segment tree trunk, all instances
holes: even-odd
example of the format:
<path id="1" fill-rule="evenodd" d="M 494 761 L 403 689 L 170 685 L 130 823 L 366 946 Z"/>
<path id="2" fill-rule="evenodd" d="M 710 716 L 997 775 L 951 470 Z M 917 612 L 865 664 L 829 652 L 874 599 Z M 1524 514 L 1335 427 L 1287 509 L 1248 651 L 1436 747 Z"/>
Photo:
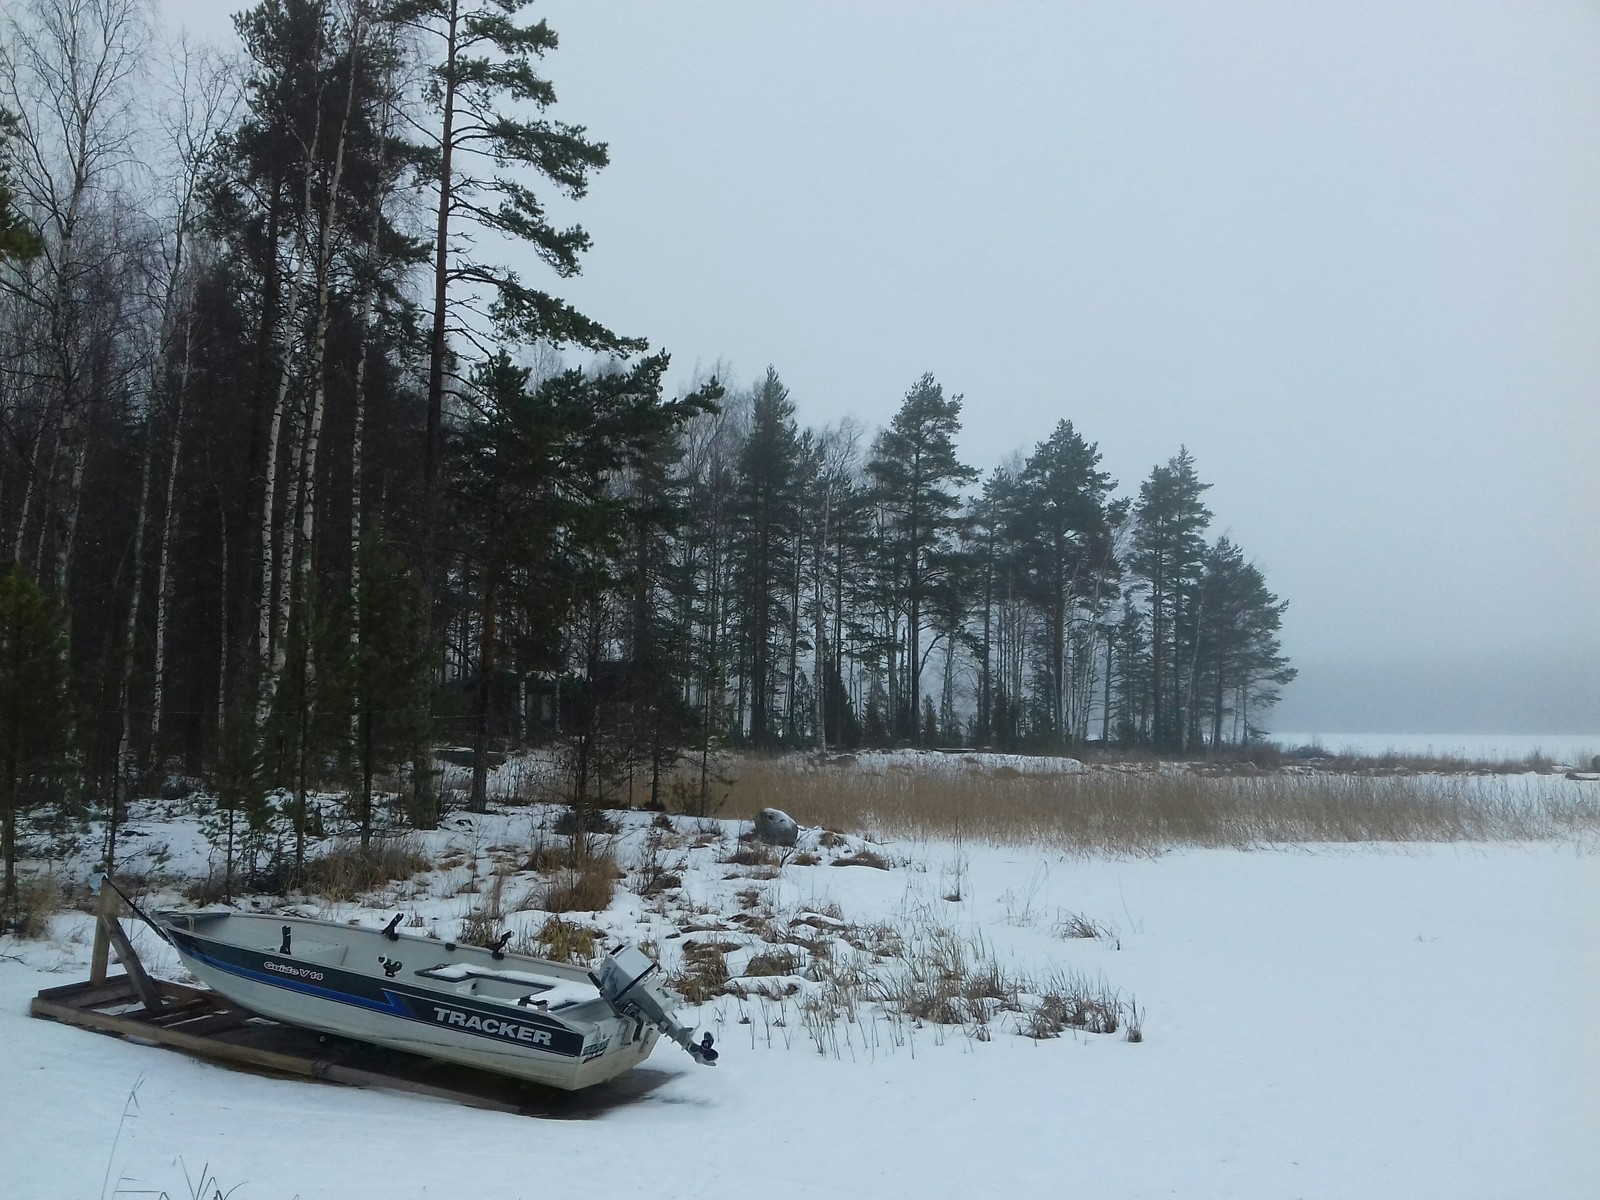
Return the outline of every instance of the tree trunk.
<path id="1" fill-rule="evenodd" d="M 372 818 L 372 783 L 374 771 L 373 754 L 373 717 L 370 706 L 361 714 L 362 732 L 361 744 L 362 776 L 361 836 L 361 847 L 364 852 L 370 845 Z"/>
<path id="2" fill-rule="evenodd" d="M 310 374 L 313 388 L 305 439 L 303 499 L 300 515 L 298 570 L 302 600 L 310 593 L 317 504 L 317 467 L 326 396 L 326 351 L 331 312 L 332 237 L 338 216 L 347 133 L 355 103 L 363 35 L 364 4 L 357 3 L 350 34 L 350 58 L 346 100 L 339 126 L 328 192 L 319 227 L 316 268 L 318 283 L 317 309 Z M 303 638 L 303 652 L 310 661 L 311 638 Z"/>
<path id="3" fill-rule="evenodd" d="M 468 811 L 479 813 L 487 812 L 487 769 L 489 718 L 492 696 L 497 610 L 497 581 L 492 566 L 486 576 L 482 620 L 480 629 L 479 668 L 477 684 L 473 750 L 473 769 Z"/>
<path id="4" fill-rule="evenodd" d="M 359 597 L 361 578 L 361 545 L 363 533 L 363 459 L 365 430 L 367 377 L 372 338 L 371 319 L 375 295 L 379 286 L 379 275 L 376 267 L 387 182 L 384 176 L 391 110 L 386 99 L 380 138 L 377 170 L 380 190 L 375 202 L 367 249 L 370 276 L 361 288 L 361 303 L 358 325 L 362 339 L 357 361 L 353 398 L 354 407 L 351 455 L 350 587 L 350 648 L 352 659 L 359 654 L 362 633 Z"/>
<path id="5" fill-rule="evenodd" d="M 285 331 L 278 369 L 278 385 L 267 436 L 260 537 L 261 584 L 258 606 L 257 659 L 261 676 L 257 712 L 258 724 L 266 721 L 273 705 L 282 664 L 280 609 L 284 610 L 284 588 L 287 582 L 279 571 L 275 578 L 274 535 L 279 445 L 282 437 L 290 378 L 288 351 L 298 317 L 300 300 L 310 262 L 308 234 L 313 215 L 313 180 L 321 129 L 320 109 L 306 157 L 301 224 L 295 239 L 295 266 L 283 327 Z M 292 525 L 287 511 L 282 533 L 286 542 Z"/>
<path id="6" fill-rule="evenodd" d="M 166 651 L 169 609 L 169 569 L 175 525 L 175 485 L 182 453 L 184 409 L 192 362 L 192 305 L 185 305 L 184 330 L 184 352 L 179 374 L 179 383 L 174 409 L 173 443 L 165 487 L 161 546 L 158 558 L 154 675 L 150 736 L 150 752 L 159 760 L 164 692 L 167 672 Z"/>
<path id="7" fill-rule="evenodd" d="M 440 504 L 438 477 L 442 455 L 442 406 L 444 361 L 447 351 L 446 314 L 449 274 L 448 240 L 453 178 L 453 150 L 458 20 L 458 0 L 449 0 L 442 102 L 442 127 L 440 145 L 439 203 L 436 228 L 434 287 L 434 308 L 430 342 L 424 469 L 424 586 L 430 607 L 436 592 L 436 549 Z"/>

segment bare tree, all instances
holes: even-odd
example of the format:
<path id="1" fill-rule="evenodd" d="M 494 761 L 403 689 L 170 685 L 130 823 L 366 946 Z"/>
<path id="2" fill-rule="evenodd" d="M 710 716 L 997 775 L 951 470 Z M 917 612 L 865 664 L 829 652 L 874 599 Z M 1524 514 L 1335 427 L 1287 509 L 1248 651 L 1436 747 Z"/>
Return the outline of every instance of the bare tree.
<path id="1" fill-rule="evenodd" d="M 90 426 L 85 409 L 85 286 L 99 263 L 81 246 L 94 202 L 116 188 L 133 153 L 132 103 L 148 40 L 148 0 L 30 0 L 4 22 L 0 46 L 0 105 L 15 114 L 20 200 L 40 233 L 41 253 L 33 268 L 7 277 L 6 286 L 41 313 L 42 351 L 38 367 L 48 393 L 39 408 L 39 424 L 12 544 L 19 560 L 30 520 L 39 524 L 40 569 L 47 544 L 51 560 L 50 581 L 58 596 L 65 596 L 77 527 Z"/>
<path id="2" fill-rule="evenodd" d="M 193 360 L 194 304 L 191 236 L 199 187 L 215 151 L 220 133 L 229 123 L 239 100 L 235 76 L 217 56 L 181 43 L 175 49 L 162 124 L 172 169 L 162 174 L 170 181 L 166 198 L 170 228 L 165 241 L 165 269 L 160 299 L 162 337 L 158 363 L 162 379 L 170 378 L 176 357 L 176 378 L 171 399 L 170 435 L 171 447 L 167 465 L 157 577 L 153 695 L 151 707 L 150 743 L 159 749 L 166 683 L 172 547 L 176 517 L 175 490 L 184 446 L 185 416 Z M 133 607 L 137 609 L 137 582 Z"/>

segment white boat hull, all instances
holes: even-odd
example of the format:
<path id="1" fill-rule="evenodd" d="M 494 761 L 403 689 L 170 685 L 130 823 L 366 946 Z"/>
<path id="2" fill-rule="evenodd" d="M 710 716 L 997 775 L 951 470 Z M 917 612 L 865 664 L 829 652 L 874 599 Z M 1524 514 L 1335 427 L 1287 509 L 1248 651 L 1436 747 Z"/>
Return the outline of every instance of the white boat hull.
<path id="1" fill-rule="evenodd" d="M 584 1088 L 617 1076 L 648 1058 L 659 1036 L 655 1028 L 613 1012 L 581 968 L 508 953 L 497 958 L 488 950 L 310 919 L 224 913 L 162 913 L 159 919 L 192 975 L 246 1010 L 281 1022 L 463 1064 L 564 1089 Z"/>

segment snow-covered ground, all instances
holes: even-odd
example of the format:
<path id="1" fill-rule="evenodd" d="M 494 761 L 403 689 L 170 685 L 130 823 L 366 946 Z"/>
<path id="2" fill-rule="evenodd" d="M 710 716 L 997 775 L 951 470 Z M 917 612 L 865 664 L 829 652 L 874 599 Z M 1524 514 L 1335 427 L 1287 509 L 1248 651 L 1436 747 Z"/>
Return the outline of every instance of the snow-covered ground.
<path id="1" fill-rule="evenodd" d="M 870 1002 L 818 1044 L 792 998 L 723 995 L 696 1010 L 724 1052 L 712 1071 L 665 1045 L 646 1065 L 658 1087 L 588 1120 L 544 1120 L 487 1113 L 416 1097 L 260 1077 L 25 1016 L 33 992 L 86 974 L 89 924 L 81 913 L 58 917 L 51 941 L 0 946 L 0 1195 L 30 1200 L 161 1193 L 183 1198 L 203 1170 L 236 1200 L 633 1195 L 656 1197 L 845 1196 L 1572 1197 L 1600 1196 L 1600 857 L 1575 844 L 1179 851 L 1141 859 L 1061 857 L 1033 849 L 928 841 L 873 845 L 891 869 L 829 864 L 864 847 L 803 836 L 816 864 L 731 865 L 738 825 L 680 821 L 655 854 L 684 884 L 649 901 L 623 888 L 607 912 L 576 917 L 612 936 L 654 940 L 671 966 L 691 936 L 731 942 L 730 970 L 772 948 L 748 932 L 757 913 L 767 929 L 799 928 L 848 955 L 851 930 L 948 931 L 1031 982 L 1071 973 L 1104 985 L 1142 1015 L 1142 1041 L 1081 1032 L 1039 1042 L 1013 1032 L 1023 1014 L 999 1012 L 979 1027 L 920 1025 Z M 459 816 L 423 840 L 438 869 L 362 905 L 313 905 L 329 916 L 375 920 L 400 909 L 443 936 L 483 895 L 493 865 L 522 858 L 549 809 L 510 809 L 484 817 Z M 131 840 L 172 873 L 195 872 L 207 852 L 191 818 L 145 805 Z M 647 858 L 648 815 L 630 814 L 618 842 L 619 860 L 636 868 Z M 1100 929 L 1100 938 L 1058 937 L 1074 913 Z M 138 939 L 158 971 L 176 968 L 158 941 Z M 514 873 L 503 884 L 508 909 L 534 881 Z M 543 913 L 510 912 L 512 928 L 537 928 Z"/>

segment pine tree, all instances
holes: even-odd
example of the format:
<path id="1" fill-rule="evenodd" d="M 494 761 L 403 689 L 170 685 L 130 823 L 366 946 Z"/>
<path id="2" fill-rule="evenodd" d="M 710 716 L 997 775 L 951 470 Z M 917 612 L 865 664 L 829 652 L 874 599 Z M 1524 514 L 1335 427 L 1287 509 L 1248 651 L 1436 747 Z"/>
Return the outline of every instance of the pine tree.
<path id="1" fill-rule="evenodd" d="M 628 370 L 564 371 L 533 388 L 530 373 L 502 351 L 475 368 L 471 377 L 476 415 L 464 425 L 459 441 L 454 528 L 462 543 L 455 548 L 469 566 L 465 574 L 478 636 L 474 718 L 474 774 L 470 804 L 478 812 L 486 802 L 487 753 L 498 651 L 507 637 L 499 625 L 504 611 L 519 614 L 525 625 L 517 634 L 528 648 L 556 663 L 564 658 L 568 619 L 581 610 L 589 611 L 588 636 L 578 636 L 589 685 L 594 687 L 594 666 L 606 642 L 604 605 L 616 586 L 615 569 L 630 526 L 628 500 L 612 486 L 617 472 L 634 468 L 665 439 L 673 438 L 686 420 L 712 407 L 715 384 L 668 403 L 661 399 L 661 379 L 668 361 L 662 354 L 645 358 Z"/>
<path id="2" fill-rule="evenodd" d="M 1113 483 L 1107 473 L 1098 470 L 1099 448 L 1085 441 L 1068 421 L 1060 421 L 1049 439 L 1039 443 L 1026 464 L 1017 485 L 1015 536 L 1027 546 L 1024 561 L 1030 597 L 1043 619 L 1045 696 L 1043 706 L 1050 729 L 1057 739 L 1071 738 L 1076 731 L 1068 701 L 1072 619 L 1078 606 L 1092 603 L 1100 593 L 1099 582 L 1112 566 L 1106 497 Z"/>
<path id="3" fill-rule="evenodd" d="M 771 368 L 752 396 L 750 427 L 739 458 L 737 474 L 737 542 L 735 548 L 739 585 L 742 595 L 746 674 L 749 691 L 749 740 L 756 749 L 772 748 L 778 738 L 774 715 L 779 655 L 778 639 L 792 624 L 787 585 L 792 575 L 800 521 L 801 454 L 793 403 L 775 370 Z"/>
<path id="4" fill-rule="evenodd" d="M 433 250 L 433 298 L 426 400 L 427 425 L 423 477 L 427 587 L 432 588 L 443 451 L 443 400 L 452 332 L 471 339 L 471 331 L 451 324 L 452 288 L 464 285 L 489 294 L 489 314 L 501 338 L 527 344 L 543 341 L 615 352 L 643 349 L 640 341 L 620 337 L 552 295 L 524 283 L 516 272 L 470 254 L 463 225 L 525 242 L 561 279 L 575 275 L 590 238 L 579 225 L 560 229 L 551 223 L 542 200 L 517 174 L 540 177 L 569 200 L 583 197 L 591 174 L 607 164 L 606 146 L 588 139 L 585 128 L 545 117 L 556 98 L 552 84 L 537 72 L 539 60 L 557 46 L 557 36 L 544 21 L 520 25 L 516 19 L 532 0 L 392 0 L 385 17 L 398 26 L 431 35 L 432 53 L 425 96 L 435 125 L 413 150 L 438 193 Z"/>
<path id="5" fill-rule="evenodd" d="M 1200 482 L 1186 448 L 1154 471 L 1141 487 L 1135 513 L 1137 523 L 1133 538 L 1131 564 L 1147 597 L 1151 669 L 1151 738 L 1159 748 L 1182 749 L 1188 727 L 1185 717 L 1184 667 L 1186 657 L 1192 669 L 1195 646 L 1194 631 L 1200 573 L 1205 549 L 1203 533 L 1212 515 L 1200 498 L 1210 485 Z"/>
<path id="6" fill-rule="evenodd" d="M 909 390 L 887 429 L 878 436 L 868 470 L 886 519 L 880 559 L 875 566 L 884 583 L 891 613 L 903 610 L 907 627 L 903 661 L 907 695 L 899 699 L 894 719 L 913 741 L 918 741 L 923 657 L 922 635 L 931 597 L 943 578 L 960 520 L 960 497 L 955 489 L 976 480 L 977 472 L 959 462 L 953 441 L 960 428 L 961 396 L 947 398 L 931 374 L 926 374 Z M 898 649 L 892 616 L 888 631 L 891 681 Z"/>
<path id="7" fill-rule="evenodd" d="M 1252 709 L 1275 704 L 1280 687 L 1294 678 L 1295 672 L 1282 654 L 1277 634 L 1287 605 L 1268 590 L 1263 575 L 1255 565 L 1245 561 L 1242 550 L 1225 537 L 1219 539 L 1206 553 L 1201 580 L 1200 668 L 1210 717 L 1209 741 L 1214 750 L 1223 744 L 1225 717 L 1234 715 L 1237 741 L 1250 741 L 1255 731 L 1250 719 Z"/>

